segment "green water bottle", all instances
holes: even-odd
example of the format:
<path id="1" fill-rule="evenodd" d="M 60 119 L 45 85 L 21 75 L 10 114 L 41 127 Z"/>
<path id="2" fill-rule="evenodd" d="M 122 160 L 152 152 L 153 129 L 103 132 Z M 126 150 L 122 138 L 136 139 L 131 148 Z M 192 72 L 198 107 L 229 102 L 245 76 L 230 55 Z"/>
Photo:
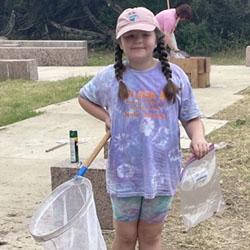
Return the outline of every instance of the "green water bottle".
<path id="1" fill-rule="evenodd" d="M 77 131 L 72 130 L 71 129 L 69 133 L 70 137 L 70 155 L 71 163 L 74 163 L 79 162 L 78 144 L 78 136 Z"/>

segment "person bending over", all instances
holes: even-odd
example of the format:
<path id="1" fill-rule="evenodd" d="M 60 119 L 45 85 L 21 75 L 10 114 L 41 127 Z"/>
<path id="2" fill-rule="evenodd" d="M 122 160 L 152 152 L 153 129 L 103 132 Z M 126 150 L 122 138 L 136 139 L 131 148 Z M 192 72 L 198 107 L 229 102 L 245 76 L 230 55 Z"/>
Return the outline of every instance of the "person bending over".
<path id="1" fill-rule="evenodd" d="M 192 17 L 192 9 L 189 5 L 185 4 L 183 4 L 176 8 L 167 9 L 162 11 L 156 15 L 156 18 L 158 22 L 160 27 L 165 34 L 165 46 L 168 46 L 170 49 L 170 57 L 174 57 L 178 56 L 176 54 L 180 51 L 177 45 L 177 44 L 174 33 L 179 21 L 182 20 L 187 21 L 191 21 Z"/>

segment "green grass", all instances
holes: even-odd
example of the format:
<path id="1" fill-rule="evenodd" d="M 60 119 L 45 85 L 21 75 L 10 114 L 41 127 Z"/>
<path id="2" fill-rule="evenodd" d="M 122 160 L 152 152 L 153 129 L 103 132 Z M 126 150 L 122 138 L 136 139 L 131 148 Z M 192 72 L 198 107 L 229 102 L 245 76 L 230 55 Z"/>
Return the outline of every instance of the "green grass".
<path id="1" fill-rule="evenodd" d="M 111 64 L 115 63 L 114 62 L 114 52 L 110 50 L 102 51 L 98 51 L 90 50 L 88 53 L 88 66 L 103 66 Z"/>
<path id="2" fill-rule="evenodd" d="M 215 65 L 245 65 L 245 55 L 246 51 L 245 48 L 241 48 L 243 49 L 231 50 L 218 52 L 211 55 L 211 63 Z"/>
<path id="3" fill-rule="evenodd" d="M 35 82 L 37 81 L 13 80 L 0 80 L 0 126 L 3 126 L 9 124 L 31 117 L 41 114 L 41 112 L 37 112 L 36 109 L 52 104 L 57 103 L 71 99 L 78 96 L 79 90 L 83 85 L 91 79 L 90 77 L 75 77 L 73 78 L 69 78 L 65 80 L 50 82 L 42 81 Z"/>
<path id="4" fill-rule="evenodd" d="M 231 50 L 223 51 L 215 53 L 214 53 L 210 56 L 212 64 L 215 65 L 245 65 L 245 48 L 241 48 L 243 49 Z M 110 50 L 104 51 L 96 51 L 92 50 L 94 51 L 89 51 L 89 55 L 88 66 L 103 66 L 108 65 L 114 63 L 114 52 Z"/>

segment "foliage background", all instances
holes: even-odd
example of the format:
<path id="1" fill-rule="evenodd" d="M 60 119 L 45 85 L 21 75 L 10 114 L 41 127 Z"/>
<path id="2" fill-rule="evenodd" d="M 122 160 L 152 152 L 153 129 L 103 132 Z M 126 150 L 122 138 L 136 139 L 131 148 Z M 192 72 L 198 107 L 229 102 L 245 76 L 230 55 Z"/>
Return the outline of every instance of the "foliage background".
<path id="1" fill-rule="evenodd" d="M 0 0 L 0 35 L 5 35 L 10 39 L 76 39 L 87 40 L 90 47 L 112 48 L 113 44 L 115 27 L 117 18 L 122 10 L 129 7 L 144 6 L 148 8 L 156 14 L 161 11 L 167 8 L 167 0 L 62 0 Z M 193 18 L 192 22 L 180 22 L 175 33 L 179 47 L 184 50 L 193 55 L 201 55 L 208 56 L 215 52 L 237 49 L 244 47 L 249 44 L 250 38 L 250 0 L 170 0 L 170 6 L 173 8 L 185 3 L 190 4 L 193 10 Z M 6 34 L 6 27 L 13 9 L 15 12 L 15 24 L 10 34 Z M 74 32 L 70 32 L 56 28 L 52 24 L 52 22 L 75 29 Z"/>

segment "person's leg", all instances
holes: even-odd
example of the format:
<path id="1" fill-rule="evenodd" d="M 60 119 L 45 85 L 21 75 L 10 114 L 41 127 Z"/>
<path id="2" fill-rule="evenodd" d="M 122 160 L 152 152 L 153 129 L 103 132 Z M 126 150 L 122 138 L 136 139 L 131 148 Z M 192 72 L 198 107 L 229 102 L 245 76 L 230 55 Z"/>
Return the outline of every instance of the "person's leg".
<path id="1" fill-rule="evenodd" d="M 115 219 L 115 236 L 112 247 L 112 250 L 135 250 L 136 243 L 137 239 L 137 229 L 138 219 L 131 221 L 126 222 L 120 221 Z"/>
<path id="2" fill-rule="evenodd" d="M 184 58 L 186 57 L 181 54 L 181 53 L 173 51 L 174 50 L 170 50 L 170 54 L 169 52 L 170 57 L 175 58 Z M 177 44 L 174 32 L 172 33 L 171 34 L 171 39 L 172 43 L 176 49 L 178 49 L 178 45 Z"/>
<path id="3" fill-rule="evenodd" d="M 172 34 L 171 32 L 171 36 L 170 34 L 172 43 L 176 49 L 178 49 L 177 41 L 176 40 L 174 32 Z"/>
<path id="4" fill-rule="evenodd" d="M 152 199 L 143 199 L 141 212 L 139 221 L 138 226 L 138 232 L 139 250 L 161 250 L 161 235 L 165 219 L 166 219 L 168 212 L 170 206 L 173 198 L 173 196 L 159 196 Z"/>
<path id="5" fill-rule="evenodd" d="M 138 230 L 138 236 L 139 246 L 139 250 L 161 250 L 161 235 L 164 223 L 164 220 L 163 222 L 155 223 L 149 223 L 142 220 L 139 221 Z"/>
<path id="6" fill-rule="evenodd" d="M 112 250 L 135 250 L 136 240 L 137 242 L 137 236 L 138 218 L 140 215 L 142 201 L 142 197 L 128 197 L 122 198 L 111 196 L 112 207 L 115 220 L 115 238 L 113 242 Z"/>

